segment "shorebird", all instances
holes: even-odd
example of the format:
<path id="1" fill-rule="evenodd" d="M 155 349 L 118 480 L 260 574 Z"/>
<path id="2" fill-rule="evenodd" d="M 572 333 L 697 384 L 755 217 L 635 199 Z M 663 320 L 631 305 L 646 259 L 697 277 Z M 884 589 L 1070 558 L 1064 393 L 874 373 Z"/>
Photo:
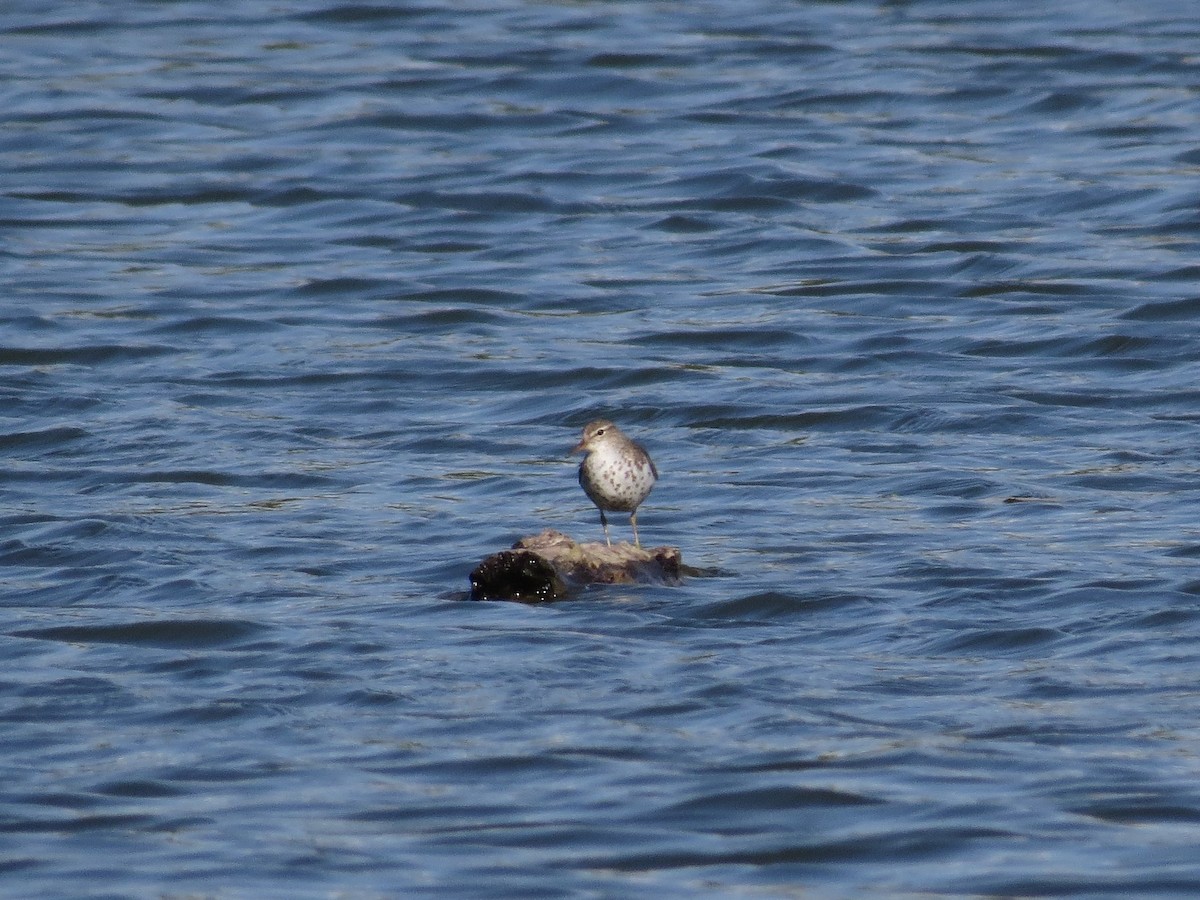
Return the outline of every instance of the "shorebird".
<path id="1" fill-rule="evenodd" d="M 636 546 L 640 548 L 636 519 L 636 510 L 652 490 L 658 475 L 655 465 L 644 448 L 623 434 L 617 426 L 606 420 L 594 420 L 584 427 L 581 441 L 571 452 L 585 454 L 579 468 L 579 483 L 599 511 L 607 546 L 611 545 L 605 511 L 629 512 Z"/>

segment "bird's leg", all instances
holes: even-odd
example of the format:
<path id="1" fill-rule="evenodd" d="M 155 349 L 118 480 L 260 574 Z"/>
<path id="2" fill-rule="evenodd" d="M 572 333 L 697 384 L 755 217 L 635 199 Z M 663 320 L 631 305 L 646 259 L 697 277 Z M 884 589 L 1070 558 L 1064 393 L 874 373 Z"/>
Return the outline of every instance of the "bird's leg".
<path id="1" fill-rule="evenodd" d="M 600 509 L 600 516 L 606 540 L 606 545 L 611 547 L 611 541 L 609 536 L 608 525 L 604 511 Z"/>
<path id="2" fill-rule="evenodd" d="M 635 544 L 640 550 L 640 539 L 638 533 L 636 519 L 636 511 L 631 514 L 631 523 L 635 539 Z"/>

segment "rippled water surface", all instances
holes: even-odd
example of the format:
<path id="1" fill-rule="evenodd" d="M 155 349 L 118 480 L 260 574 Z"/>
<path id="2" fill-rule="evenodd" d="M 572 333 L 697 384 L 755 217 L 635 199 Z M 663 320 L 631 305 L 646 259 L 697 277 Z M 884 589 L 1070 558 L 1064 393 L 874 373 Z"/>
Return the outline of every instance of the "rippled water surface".
<path id="1" fill-rule="evenodd" d="M 0 10 L 0 624 L 0 892 L 12 897 L 599 897 L 1195 894 L 1200 888 L 1200 572 L 1200 113 L 1200 19 L 1179 2 L 818 2 L 116 3 L 13 1 Z M 663 476 L 638 518 L 645 541 L 678 546 L 696 573 L 678 587 L 600 588 L 549 606 L 466 601 L 467 573 L 482 557 L 547 526 L 593 541 L 600 526 L 566 456 L 583 423 L 603 413 L 649 447 Z"/>

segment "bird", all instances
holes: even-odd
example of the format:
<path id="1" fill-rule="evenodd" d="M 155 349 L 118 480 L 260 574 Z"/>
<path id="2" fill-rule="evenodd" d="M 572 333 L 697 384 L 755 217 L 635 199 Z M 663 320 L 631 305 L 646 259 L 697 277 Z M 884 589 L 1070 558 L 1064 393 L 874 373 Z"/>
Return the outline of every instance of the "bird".
<path id="1" fill-rule="evenodd" d="M 657 469 L 646 450 L 628 437 L 611 421 L 600 419 L 588 423 L 583 430 L 582 438 L 570 454 L 584 452 L 578 473 L 579 483 L 588 497 L 598 508 L 607 546 L 612 547 L 605 511 L 629 512 L 636 546 L 641 547 L 637 527 L 636 510 L 650 493 L 658 477 Z"/>

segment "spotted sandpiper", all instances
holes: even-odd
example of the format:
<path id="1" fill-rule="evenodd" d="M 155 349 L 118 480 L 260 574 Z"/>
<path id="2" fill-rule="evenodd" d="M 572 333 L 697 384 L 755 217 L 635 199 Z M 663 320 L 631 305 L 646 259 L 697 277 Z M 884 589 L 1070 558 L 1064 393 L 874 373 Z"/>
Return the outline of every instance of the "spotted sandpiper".
<path id="1" fill-rule="evenodd" d="M 616 425 L 606 420 L 594 420 L 584 427 L 581 441 L 571 452 L 583 452 L 585 456 L 579 468 L 579 482 L 586 494 L 598 508 L 607 545 L 611 547 L 605 511 L 629 512 L 636 545 L 640 548 L 636 519 L 636 510 L 649 494 L 658 476 L 654 463 L 645 449 L 622 433 Z"/>

